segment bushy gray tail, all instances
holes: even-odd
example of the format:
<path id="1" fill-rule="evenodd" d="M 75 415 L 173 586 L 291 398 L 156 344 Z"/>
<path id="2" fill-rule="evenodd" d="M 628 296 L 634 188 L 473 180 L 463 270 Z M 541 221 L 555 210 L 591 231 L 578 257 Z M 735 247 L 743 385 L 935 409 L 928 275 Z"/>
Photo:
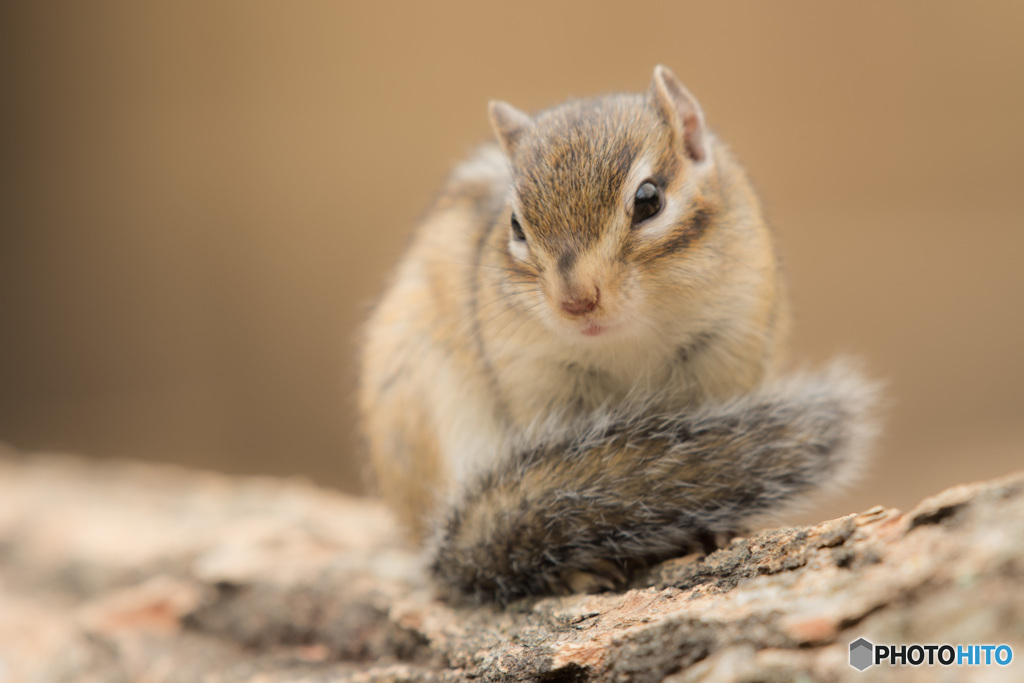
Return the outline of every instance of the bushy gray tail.
<path id="1" fill-rule="evenodd" d="M 853 477 L 875 431 L 871 415 L 877 391 L 839 362 L 820 374 L 792 376 L 743 397 L 680 414 L 644 414 L 642 408 L 596 416 L 565 440 L 520 452 L 493 472 L 481 477 L 449 512 L 437 536 L 432 572 L 443 587 L 480 600 L 506 602 L 525 596 L 621 584 L 631 568 L 693 551 L 714 536 L 740 531 L 751 518 L 803 501 L 822 486 Z"/>

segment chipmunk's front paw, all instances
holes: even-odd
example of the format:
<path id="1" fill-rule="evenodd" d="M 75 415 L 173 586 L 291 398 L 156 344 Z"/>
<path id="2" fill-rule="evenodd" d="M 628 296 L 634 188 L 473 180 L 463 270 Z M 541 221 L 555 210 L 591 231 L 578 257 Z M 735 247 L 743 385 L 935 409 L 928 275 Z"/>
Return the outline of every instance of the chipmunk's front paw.
<path id="1" fill-rule="evenodd" d="M 586 570 L 575 569 L 557 573 L 552 579 L 551 583 L 553 592 L 564 595 L 578 593 L 595 593 L 603 591 L 619 589 L 624 586 L 628 578 L 626 572 L 616 564 L 610 561 L 601 560 L 595 562 Z"/>

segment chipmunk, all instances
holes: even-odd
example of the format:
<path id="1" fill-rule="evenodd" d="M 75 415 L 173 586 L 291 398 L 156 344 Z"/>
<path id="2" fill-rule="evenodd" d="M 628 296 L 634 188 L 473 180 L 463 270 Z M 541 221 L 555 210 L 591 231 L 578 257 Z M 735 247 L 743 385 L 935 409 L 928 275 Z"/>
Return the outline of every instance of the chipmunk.
<path id="1" fill-rule="evenodd" d="M 785 288 L 770 230 L 744 170 L 707 126 L 701 106 L 667 67 L 657 66 L 648 92 L 571 101 L 531 117 L 506 103 L 491 101 L 489 115 L 497 140 L 457 167 L 416 237 L 365 331 L 360 388 L 361 421 L 379 489 L 407 527 L 430 547 L 433 574 L 446 593 L 505 603 L 525 596 L 620 587 L 634 568 L 705 547 L 710 539 L 740 532 L 752 518 L 804 498 L 857 468 L 870 435 L 874 388 L 839 363 L 818 374 L 779 378 L 789 320 Z"/>

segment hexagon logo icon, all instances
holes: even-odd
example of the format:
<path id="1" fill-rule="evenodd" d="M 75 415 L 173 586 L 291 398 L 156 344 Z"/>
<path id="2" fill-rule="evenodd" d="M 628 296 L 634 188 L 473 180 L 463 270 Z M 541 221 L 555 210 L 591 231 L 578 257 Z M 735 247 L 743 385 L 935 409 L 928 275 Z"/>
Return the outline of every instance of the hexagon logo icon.
<path id="1" fill-rule="evenodd" d="M 850 648 L 849 661 L 850 665 L 860 671 L 863 671 L 873 665 L 873 644 L 862 637 L 857 640 L 852 642 L 849 647 Z"/>

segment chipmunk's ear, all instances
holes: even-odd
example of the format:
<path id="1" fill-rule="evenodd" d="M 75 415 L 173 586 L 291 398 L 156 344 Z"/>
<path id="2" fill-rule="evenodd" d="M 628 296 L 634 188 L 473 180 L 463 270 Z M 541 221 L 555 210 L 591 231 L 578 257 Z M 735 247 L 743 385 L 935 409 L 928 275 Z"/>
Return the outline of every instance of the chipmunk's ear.
<path id="1" fill-rule="evenodd" d="M 511 105 L 501 101 L 493 100 L 488 103 L 488 112 L 491 124 L 500 145 L 507 156 L 512 157 L 516 144 L 523 132 L 533 125 L 529 116 Z"/>
<path id="2" fill-rule="evenodd" d="M 651 87 L 650 96 L 662 114 L 669 123 L 678 139 L 682 141 L 686 154 L 693 160 L 697 162 L 703 161 L 707 156 L 707 138 L 703 112 L 697 100 L 667 67 L 659 65 L 655 67 Z"/>

